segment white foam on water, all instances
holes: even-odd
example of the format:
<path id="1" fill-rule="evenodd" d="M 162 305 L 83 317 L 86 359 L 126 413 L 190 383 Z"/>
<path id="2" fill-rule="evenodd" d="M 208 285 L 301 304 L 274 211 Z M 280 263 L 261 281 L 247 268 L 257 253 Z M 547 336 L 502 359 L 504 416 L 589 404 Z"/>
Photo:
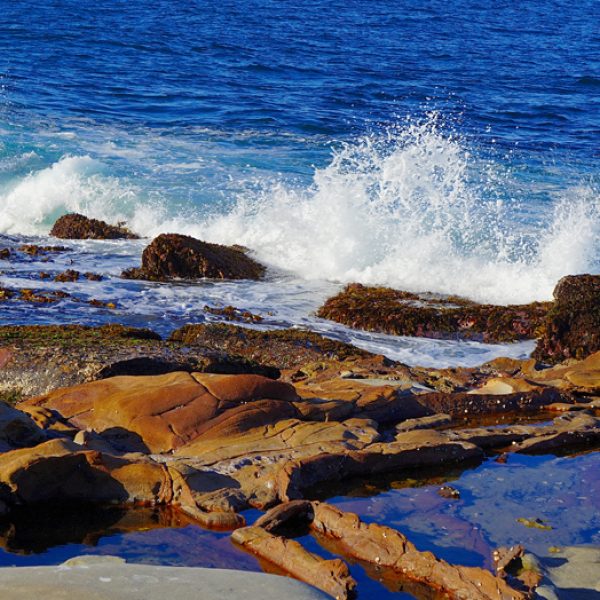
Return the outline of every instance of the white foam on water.
<path id="1" fill-rule="evenodd" d="M 315 171 L 313 186 L 301 190 L 276 183 L 257 197 L 242 197 L 233 211 L 197 228 L 189 224 L 186 231 L 227 243 L 241 243 L 255 250 L 261 260 L 306 278 L 388 285 L 403 290 L 458 294 L 478 301 L 505 304 L 549 299 L 560 276 L 598 270 L 600 221 L 600 195 L 589 186 L 563 190 L 551 203 L 534 207 L 541 213 L 532 223 L 522 221 L 524 198 L 499 199 L 499 188 L 509 183 L 494 173 L 490 166 L 471 156 L 459 139 L 444 136 L 433 121 L 407 127 L 382 139 L 366 139 L 341 149 L 326 168 Z"/>
<path id="2" fill-rule="evenodd" d="M 247 192 L 236 192 L 232 210 L 218 214 L 157 189 L 145 189 L 143 179 L 116 177 L 107 164 L 88 156 L 65 156 L 45 169 L 35 171 L 0 190 L 0 234 L 46 234 L 57 217 L 67 212 L 79 212 L 111 222 L 126 221 L 134 231 L 150 237 L 162 232 L 186 233 L 209 241 L 242 244 L 252 249 L 260 260 L 301 280 L 380 284 L 406 290 L 459 294 L 476 300 L 504 304 L 549 299 L 556 283 L 563 275 L 599 271 L 600 194 L 589 184 L 547 192 L 543 203 L 518 188 L 502 161 L 485 160 L 462 138 L 446 131 L 435 114 L 420 122 L 410 122 L 381 134 L 339 146 L 327 167 L 316 168 L 310 185 L 269 178 L 245 183 Z M 182 179 L 182 195 L 186 186 L 202 184 Z"/>
<path id="3" fill-rule="evenodd" d="M 25 177 L 5 187 L 0 193 L 0 233 L 34 235 L 47 233 L 56 219 L 67 212 L 76 212 L 83 213 L 90 217 L 115 221 L 125 220 L 141 209 L 137 201 L 136 190 L 130 186 L 124 186 L 120 180 L 107 174 L 102 163 L 87 156 L 65 156 L 57 162 L 42 170 L 31 172 Z"/>

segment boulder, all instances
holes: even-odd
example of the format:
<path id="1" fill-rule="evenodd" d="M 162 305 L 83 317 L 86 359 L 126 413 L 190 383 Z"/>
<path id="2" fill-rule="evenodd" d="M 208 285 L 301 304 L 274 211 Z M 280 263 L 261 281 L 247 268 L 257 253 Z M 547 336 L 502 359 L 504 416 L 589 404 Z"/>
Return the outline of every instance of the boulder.
<path id="1" fill-rule="evenodd" d="M 60 217 L 55 223 L 50 233 L 51 236 L 63 239 L 138 239 L 140 238 L 121 225 L 114 226 L 100 220 L 95 219 L 91 219 L 80 214 L 72 213 Z"/>
<path id="2" fill-rule="evenodd" d="M 128 269 L 121 275 L 126 278 L 159 281 L 169 281 L 179 279 L 193 280 L 203 278 L 226 279 L 260 279 L 265 273 L 266 268 L 248 256 L 244 250 L 234 246 L 226 246 L 204 242 L 189 236 L 177 234 L 161 234 L 143 251 L 141 268 Z"/>
<path id="3" fill-rule="evenodd" d="M 566 276 L 559 281 L 554 291 L 555 302 L 547 315 L 543 325 L 543 335 L 539 340 L 533 355 L 538 360 L 553 364 L 560 363 L 566 359 L 573 358 L 580 360 L 595 352 L 600 350 L 600 275 L 586 275 Z"/>

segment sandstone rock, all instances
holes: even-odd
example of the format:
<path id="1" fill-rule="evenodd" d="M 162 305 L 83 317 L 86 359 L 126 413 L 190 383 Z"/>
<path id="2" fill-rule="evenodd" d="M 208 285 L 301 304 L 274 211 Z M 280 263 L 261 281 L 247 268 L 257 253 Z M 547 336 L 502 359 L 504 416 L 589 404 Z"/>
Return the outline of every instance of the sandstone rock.
<path id="1" fill-rule="evenodd" d="M 0 401 L 0 453 L 10 449 L 36 445 L 46 439 L 46 437 L 40 428 L 29 415 L 14 408 Z"/>
<path id="2" fill-rule="evenodd" d="M 554 291 L 555 302 L 548 313 L 544 323 L 543 334 L 538 343 L 533 355 L 536 359 L 555 364 L 570 358 L 582 359 L 591 354 L 600 350 L 600 275 L 573 275 L 562 278 L 558 283 Z"/>
<path id="3" fill-rule="evenodd" d="M 342 512 L 329 504 L 313 502 L 314 516 L 311 527 L 319 535 L 327 539 L 338 552 L 350 558 L 375 565 L 382 570 L 389 569 L 407 578 L 424 584 L 433 590 L 446 594 L 450 597 L 465 600 L 524 600 L 527 596 L 509 586 L 506 581 L 481 568 L 455 566 L 437 558 L 430 552 L 419 552 L 411 542 L 397 530 L 376 524 L 367 524 L 361 521 L 356 514 Z"/>
<path id="4" fill-rule="evenodd" d="M 259 264 L 237 248 L 204 242 L 191 237 L 177 234 L 163 234 L 155 238 L 152 243 L 143 251 L 141 268 L 128 270 L 123 273 L 123 277 L 135 279 L 144 279 L 158 281 L 169 281 L 175 279 L 197 279 L 204 278 L 227 279 L 259 279 L 265 274 L 265 267 Z"/>
<path id="5" fill-rule="evenodd" d="M 236 530 L 232 535 L 232 540 L 247 551 L 260 557 L 263 562 L 263 568 L 269 569 L 265 562 L 271 563 L 293 577 L 310 584 L 324 591 L 336 599 L 343 600 L 356 597 L 356 582 L 350 575 L 347 565 L 341 559 L 326 560 L 304 549 L 300 543 L 294 540 L 272 535 L 260 527 L 249 527 Z"/>
<path id="6" fill-rule="evenodd" d="M 167 452 L 183 446 L 203 434 L 218 436 L 220 431 L 231 434 L 271 423 L 297 415 L 291 401 L 297 398 L 292 386 L 255 375 L 234 376 L 195 374 L 177 372 L 153 377 L 115 377 L 52 392 L 47 395 L 26 401 L 23 406 L 37 406 L 55 410 L 79 428 L 90 428 L 100 433 L 114 446 L 126 451 Z M 259 405 L 252 401 L 268 397 Z"/>
<path id="7" fill-rule="evenodd" d="M 502 342 L 535 338 L 537 330 L 550 307 L 549 303 L 534 303 L 527 305 L 505 306 L 482 305 L 463 299 L 451 297 L 444 299 L 427 294 L 417 294 L 378 287 L 369 287 L 358 284 L 351 284 L 335 297 L 329 299 L 318 311 L 318 316 L 356 328 L 393 334 L 448 339 L 470 339 L 488 342 Z"/>
<path id="8" fill-rule="evenodd" d="M 138 239 L 138 236 L 132 233 L 127 229 L 120 225 L 115 226 L 110 225 L 103 221 L 88 218 L 80 214 L 72 213 L 60 217 L 55 223 L 50 233 L 54 237 L 65 239 Z"/>
<path id="9" fill-rule="evenodd" d="M 303 459 L 292 461 L 282 467 L 278 475 L 277 486 L 279 497 L 282 501 L 303 498 L 305 491 L 320 485 L 330 484 L 355 477 L 362 477 L 409 468 L 419 468 L 457 462 L 477 461 L 482 459 L 483 451 L 474 445 L 463 442 L 452 442 L 440 432 L 422 430 L 399 434 L 394 442 L 387 443 L 381 442 L 370 444 L 363 449 L 332 453 L 324 453 Z"/>

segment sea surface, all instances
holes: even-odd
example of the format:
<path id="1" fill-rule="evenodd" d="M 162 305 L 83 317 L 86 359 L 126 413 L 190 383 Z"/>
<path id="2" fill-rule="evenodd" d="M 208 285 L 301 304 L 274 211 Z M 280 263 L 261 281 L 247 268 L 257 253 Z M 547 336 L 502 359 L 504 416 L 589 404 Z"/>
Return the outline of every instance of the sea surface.
<path id="1" fill-rule="evenodd" d="M 458 294 L 483 302 L 510 303 L 549 299 L 557 280 L 565 274 L 600 271 L 600 13 L 598 0 L 530 0 L 526 2 L 469 0 L 288 1 L 246 0 L 95 0 L 0 0 L 0 246 L 16 246 L 26 241 L 43 242 L 57 216 L 74 211 L 112 222 L 126 221 L 132 230 L 150 238 L 161 232 L 181 232 L 214 242 L 244 244 L 270 268 L 266 282 L 166 285 L 125 282 L 117 277 L 123 268 L 138 264 L 145 242 L 68 242 L 69 252 L 48 263 L 36 259 L 0 263 L 0 285 L 68 290 L 82 298 L 116 303 L 113 310 L 70 300 L 35 308 L 16 301 L 1 305 L 0 323 L 69 322 L 120 322 L 150 326 L 165 333 L 184 323 L 207 320 L 204 306 L 235 305 L 263 315 L 265 327 L 295 326 L 312 328 L 414 364 L 477 364 L 498 354 L 527 356 L 532 344 L 503 347 L 359 334 L 314 318 L 315 309 L 346 282 L 378 283 L 408 290 Z M 68 285 L 39 280 L 40 270 L 54 274 L 68 267 L 102 273 L 105 281 Z"/>

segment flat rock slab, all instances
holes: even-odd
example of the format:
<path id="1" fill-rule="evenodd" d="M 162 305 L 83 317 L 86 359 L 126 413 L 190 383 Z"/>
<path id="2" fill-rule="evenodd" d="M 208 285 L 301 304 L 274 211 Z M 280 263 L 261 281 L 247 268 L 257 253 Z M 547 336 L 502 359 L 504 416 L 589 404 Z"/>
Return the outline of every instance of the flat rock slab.
<path id="1" fill-rule="evenodd" d="M 223 600 L 247 600 L 254 597 L 263 600 L 322 600 L 329 597 L 298 581 L 283 577 L 251 572 L 200 568 L 168 567 L 128 564 L 114 557 L 79 557 L 59 566 L 8 568 L 0 569 L 0 588 L 3 600 L 30 600 L 37 597 L 46 600 L 70 600 L 77 597 L 84 597 L 89 600 L 163 600 L 170 597 L 179 600 Z"/>

